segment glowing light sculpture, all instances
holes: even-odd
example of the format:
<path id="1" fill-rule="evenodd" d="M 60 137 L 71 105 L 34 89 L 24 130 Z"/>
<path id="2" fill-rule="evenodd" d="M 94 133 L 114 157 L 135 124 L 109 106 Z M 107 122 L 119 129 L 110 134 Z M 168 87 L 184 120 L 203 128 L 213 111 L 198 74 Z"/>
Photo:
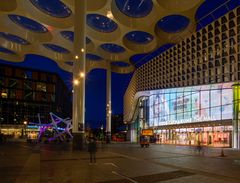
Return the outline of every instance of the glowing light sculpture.
<path id="1" fill-rule="evenodd" d="M 39 131 L 38 138 L 37 137 L 38 142 L 39 142 L 42 136 L 43 136 L 47 129 L 52 128 L 56 133 L 53 137 L 49 138 L 48 139 L 49 142 L 53 140 L 54 140 L 59 137 L 60 140 L 63 141 L 64 141 L 64 138 L 61 136 L 64 134 L 68 134 L 72 139 L 73 137 L 70 131 L 72 128 L 72 120 L 69 118 L 67 118 L 63 119 L 58 116 L 55 114 L 51 112 L 50 111 L 51 123 L 45 124 L 43 124 L 41 123 L 40 114 L 38 114 L 38 123 L 36 123 L 30 122 L 29 124 L 35 125 L 39 127 Z M 67 126 L 64 128 L 63 127 L 63 131 L 59 131 L 59 127 L 57 126 L 61 123 L 63 123 Z"/>

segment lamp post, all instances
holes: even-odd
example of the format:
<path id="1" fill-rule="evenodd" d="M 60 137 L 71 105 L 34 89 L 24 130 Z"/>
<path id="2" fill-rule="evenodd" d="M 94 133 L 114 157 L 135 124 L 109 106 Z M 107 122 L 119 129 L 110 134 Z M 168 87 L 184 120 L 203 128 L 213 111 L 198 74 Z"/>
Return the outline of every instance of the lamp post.
<path id="1" fill-rule="evenodd" d="M 24 136 L 27 137 L 26 130 L 27 125 L 27 121 L 25 121 L 23 122 L 24 126 Z"/>
<path id="2" fill-rule="evenodd" d="M 101 129 L 100 135 L 101 143 L 103 142 L 103 136 L 104 138 L 103 130 L 103 126 L 102 124 L 100 129 Z"/>

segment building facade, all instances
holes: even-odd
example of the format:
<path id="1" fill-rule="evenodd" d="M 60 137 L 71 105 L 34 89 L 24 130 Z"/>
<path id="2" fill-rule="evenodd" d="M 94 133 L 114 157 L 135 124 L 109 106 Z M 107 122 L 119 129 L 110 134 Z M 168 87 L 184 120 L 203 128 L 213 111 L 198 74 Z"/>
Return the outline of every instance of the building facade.
<path id="1" fill-rule="evenodd" d="M 238 106 L 239 90 L 238 82 L 240 79 L 240 7 L 238 7 L 218 19 L 180 42 L 163 53 L 154 58 L 150 61 L 137 69 L 129 85 L 124 97 L 124 121 L 129 123 L 131 127 L 130 135 L 132 140 L 136 141 L 142 128 L 153 128 L 159 143 L 167 143 L 191 145 L 196 144 L 198 140 L 205 145 L 220 146 L 228 146 L 240 148 L 239 137 Z M 140 105 L 142 101 L 148 101 L 143 110 L 146 115 L 142 115 Z M 224 108 L 229 112 L 226 119 L 222 113 Z M 228 104 L 222 103 L 225 99 L 229 99 Z M 219 96 L 219 100 L 214 100 L 215 95 Z M 193 108 L 194 101 L 199 107 Z M 194 97 L 194 93 L 197 93 L 198 98 Z M 192 117 L 197 112 L 197 118 Z M 227 92 L 223 95 L 222 96 L 222 92 Z M 155 112 L 158 108 L 159 113 Z M 166 110 L 162 109 L 166 107 Z M 213 117 L 215 115 L 219 117 Z"/>
<path id="2" fill-rule="evenodd" d="M 18 67 L 2 64 L 0 64 L 0 109 L 1 131 L 7 134 L 13 134 L 14 131 L 19 135 L 21 132 L 15 129 L 22 129 L 23 122 L 25 121 L 29 124 L 31 122 L 39 122 L 38 115 L 39 113 L 41 120 L 42 123 L 49 123 L 50 118 L 49 113 L 52 112 L 59 114 L 63 117 L 71 117 L 71 110 L 72 106 L 71 97 L 71 93 L 59 76 L 57 74 L 48 72 Z"/>

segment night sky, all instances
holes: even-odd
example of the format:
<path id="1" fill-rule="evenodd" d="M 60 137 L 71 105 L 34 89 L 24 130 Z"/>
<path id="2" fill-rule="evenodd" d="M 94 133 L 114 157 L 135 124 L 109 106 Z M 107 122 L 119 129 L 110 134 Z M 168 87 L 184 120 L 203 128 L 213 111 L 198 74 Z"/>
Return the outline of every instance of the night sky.
<path id="1" fill-rule="evenodd" d="M 100 127 L 103 123 L 105 127 L 106 116 L 105 114 L 106 104 L 106 71 L 102 69 L 95 69 L 88 74 L 86 80 L 86 116 L 85 118 L 87 126 L 95 128 Z M 63 80 L 71 91 L 72 89 L 72 74 L 61 69 L 57 65 L 54 61 L 45 57 L 40 56 L 36 55 L 27 55 L 24 62 L 16 63 L 0 60 L 0 63 L 2 63 L 24 67 L 57 73 Z M 123 96 L 131 78 L 132 74 L 120 74 L 112 73 L 112 114 L 123 114 Z"/>

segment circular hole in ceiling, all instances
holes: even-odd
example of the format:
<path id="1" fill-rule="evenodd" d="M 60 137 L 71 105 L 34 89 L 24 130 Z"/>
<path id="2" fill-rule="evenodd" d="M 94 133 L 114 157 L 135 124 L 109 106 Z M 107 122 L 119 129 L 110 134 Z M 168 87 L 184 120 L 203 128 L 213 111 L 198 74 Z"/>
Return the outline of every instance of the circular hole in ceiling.
<path id="1" fill-rule="evenodd" d="M 103 60 L 102 57 L 99 56 L 94 54 L 86 54 L 86 58 L 89 60 L 95 61 L 99 61 Z"/>
<path id="2" fill-rule="evenodd" d="M 96 14 L 88 14 L 87 17 L 87 25 L 93 29 L 97 31 L 107 33 L 115 31 L 117 29 L 118 25 L 111 19 L 102 15 Z"/>
<path id="3" fill-rule="evenodd" d="M 59 0 L 30 0 L 33 5 L 41 11 L 51 16 L 59 18 L 65 18 L 70 16 L 72 12 L 70 8 L 67 7 L 64 3 Z"/>
<path id="4" fill-rule="evenodd" d="M 20 16 L 21 15 L 16 15 L 10 14 L 12 15 L 8 15 L 8 16 L 11 20 L 12 21 L 17 24 L 28 30 L 40 33 L 44 33 L 49 31 L 48 30 L 46 27 L 35 21 L 26 17 Z"/>
<path id="5" fill-rule="evenodd" d="M 68 61 L 64 63 L 68 65 L 70 66 L 73 66 L 73 62 L 72 61 Z"/>
<path id="6" fill-rule="evenodd" d="M 149 43 L 153 40 L 153 36 L 150 34 L 146 32 L 140 31 L 133 31 L 128 33 L 125 35 L 125 39 L 126 37 L 129 41 L 140 44 L 145 44 Z"/>
<path id="7" fill-rule="evenodd" d="M 66 54 L 71 52 L 65 48 L 62 47 L 54 44 L 43 44 L 44 47 L 53 51 L 56 52 Z"/>
<path id="8" fill-rule="evenodd" d="M 74 32 L 72 31 L 62 31 L 60 32 L 63 37 L 68 40 L 72 42 L 74 41 Z M 86 39 L 86 44 L 90 43 L 91 41 L 87 36 Z"/>
<path id="9" fill-rule="evenodd" d="M 9 41 L 19 44 L 23 45 L 27 45 L 30 44 L 28 41 L 18 36 L 12 34 L 1 32 L 0 33 L 0 37 L 1 37 Z"/>
<path id="10" fill-rule="evenodd" d="M 117 6 L 120 11 L 124 14 L 130 17 L 139 18 L 147 16 L 152 10 L 153 6 L 153 4 L 152 0 L 129 0 L 125 1 L 121 0 L 115 0 Z"/>
<path id="11" fill-rule="evenodd" d="M 0 47 L 0 52 L 7 54 L 13 54 L 11 55 L 17 54 L 11 50 L 8 49 L 3 47 Z"/>
<path id="12" fill-rule="evenodd" d="M 121 67 L 126 67 L 130 66 L 130 64 L 125 62 L 119 61 L 115 62 L 112 62 L 111 65 Z"/>
<path id="13" fill-rule="evenodd" d="M 183 30 L 188 26 L 190 21 L 189 20 L 187 17 L 180 15 L 171 15 L 167 16 L 159 20 L 157 24 L 158 28 L 159 28 L 165 32 L 170 33 L 175 33 L 179 32 Z"/>
<path id="14" fill-rule="evenodd" d="M 108 52 L 113 53 L 121 53 L 125 51 L 125 48 L 119 45 L 114 44 L 110 43 L 105 43 L 107 44 L 102 44 L 101 47 L 102 49 Z"/>

